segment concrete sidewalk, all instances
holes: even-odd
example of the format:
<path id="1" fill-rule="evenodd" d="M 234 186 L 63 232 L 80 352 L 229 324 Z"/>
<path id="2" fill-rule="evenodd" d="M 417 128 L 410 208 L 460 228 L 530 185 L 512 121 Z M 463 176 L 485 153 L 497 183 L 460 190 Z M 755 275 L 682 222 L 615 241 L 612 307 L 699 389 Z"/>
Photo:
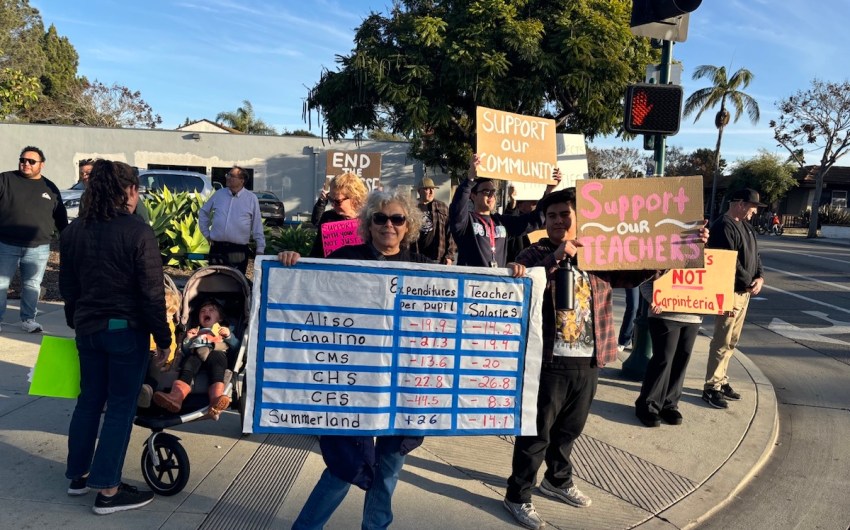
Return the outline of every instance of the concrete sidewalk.
<path id="1" fill-rule="evenodd" d="M 16 300 L 10 300 L 0 339 L 0 353 L 5 375 L 0 383 L 0 494 L 4 510 L 0 511 L 0 528 L 102 528 L 147 529 L 289 528 L 324 467 L 314 437 L 283 435 L 241 435 L 238 413 L 226 413 L 219 422 L 197 421 L 168 431 L 180 437 L 191 461 L 191 477 L 185 490 L 172 497 L 160 497 L 143 509 L 97 517 L 90 510 L 95 496 L 67 497 L 64 474 L 68 426 L 74 405 L 72 400 L 28 396 L 27 374 L 37 358 L 41 334 L 25 334 L 17 325 Z M 745 356 L 737 353 L 729 367 L 730 379 L 744 398 L 726 410 L 712 409 L 700 400 L 709 339 L 701 334 L 694 349 L 681 406 L 684 425 L 647 429 L 634 417 L 634 402 L 641 384 L 620 378 L 619 362 L 604 368 L 589 422 L 573 453 L 578 486 L 594 500 L 590 508 L 577 509 L 536 494 L 533 501 L 542 517 L 552 528 L 688 528 L 707 518 L 747 482 L 771 452 L 779 428 L 774 387 Z M 501 505 L 510 466 L 512 437 L 429 437 L 421 447 L 409 455 L 394 498 L 395 528 L 519 528 Z M 364 494 L 355 487 L 329 523 L 328 528 L 359 529 Z M 143 442 L 149 432 L 135 426 L 124 467 L 124 481 L 146 488 L 140 466 Z M 70 337 L 74 333 L 65 326 L 62 304 L 41 303 L 38 320 L 49 334 Z M 703 329 L 710 329 L 712 319 L 708 317 Z"/>

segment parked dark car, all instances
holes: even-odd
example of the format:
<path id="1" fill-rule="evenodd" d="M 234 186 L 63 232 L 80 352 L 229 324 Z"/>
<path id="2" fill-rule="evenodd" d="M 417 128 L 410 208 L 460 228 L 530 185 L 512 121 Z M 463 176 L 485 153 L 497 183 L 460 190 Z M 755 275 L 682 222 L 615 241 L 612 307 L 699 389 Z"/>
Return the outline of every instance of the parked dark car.
<path id="1" fill-rule="evenodd" d="M 267 224 L 274 225 L 283 226 L 285 219 L 285 208 L 283 202 L 273 193 L 269 191 L 253 191 L 258 198 L 262 217 L 266 220 Z"/>

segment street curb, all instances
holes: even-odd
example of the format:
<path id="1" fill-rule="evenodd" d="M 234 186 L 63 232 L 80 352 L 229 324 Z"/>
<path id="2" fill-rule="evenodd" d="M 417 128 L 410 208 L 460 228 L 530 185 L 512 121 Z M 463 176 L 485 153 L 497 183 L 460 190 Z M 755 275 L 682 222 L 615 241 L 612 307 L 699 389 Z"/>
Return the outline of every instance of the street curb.
<path id="1" fill-rule="evenodd" d="M 745 369 L 756 387 L 755 408 L 748 427 L 734 452 L 702 483 L 689 495 L 645 523 L 637 526 L 643 530 L 651 530 L 655 528 L 671 528 L 690 529 L 707 520 L 733 500 L 736 496 L 763 467 L 774 449 L 779 430 L 778 406 L 774 386 L 755 364 L 737 349 L 733 358 Z M 723 432 L 718 432 L 717 436 L 723 436 Z"/>

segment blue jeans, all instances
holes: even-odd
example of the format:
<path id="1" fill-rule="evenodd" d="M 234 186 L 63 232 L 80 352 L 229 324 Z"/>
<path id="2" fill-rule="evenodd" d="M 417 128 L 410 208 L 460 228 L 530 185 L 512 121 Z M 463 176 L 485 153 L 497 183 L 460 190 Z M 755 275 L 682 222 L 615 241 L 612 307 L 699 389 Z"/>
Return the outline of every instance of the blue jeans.
<path id="1" fill-rule="evenodd" d="M 132 429 L 138 395 L 149 361 L 149 335 L 141 331 L 129 329 L 110 331 L 104 331 L 77 337 L 76 342 L 80 358 L 81 392 L 71 419 L 69 430 L 66 478 L 73 480 L 90 473 L 86 484 L 93 489 L 105 489 L 117 486 L 121 480 L 121 473 Z M 98 429 L 105 404 L 106 411 L 98 442 Z"/>
<path id="2" fill-rule="evenodd" d="M 393 493 L 398 481 L 399 474 L 406 457 L 399 453 L 400 443 L 403 437 L 391 437 L 378 437 L 376 444 L 376 475 L 371 486 L 366 492 L 363 509 L 362 530 L 370 530 L 385 529 L 389 527 L 393 519 L 391 506 Z M 326 468 L 293 525 L 291 530 L 315 530 L 322 529 L 348 493 L 351 484 L 335 476 Z"/>
<path id="3" fill-rule="evenodd" d="M 22 247 L 0 243 L 0 322 L 5 314 L 9 284 L 19 266 L 22 287 L 20 321 L 34 319 L 36 315 L 36 308 L 40 293 L 42 280 L 49 257 L 49 244 L 42 245 L 35 247 Z"/>
<path id="4" fill-rule="evenodd" d="M 639 298 L 639 288 L 625 288 L 625 308 L 618 338 L 618 345 L 625 346 L 631 343 L 634 329 L 634 323 L 638 308 Z"/>

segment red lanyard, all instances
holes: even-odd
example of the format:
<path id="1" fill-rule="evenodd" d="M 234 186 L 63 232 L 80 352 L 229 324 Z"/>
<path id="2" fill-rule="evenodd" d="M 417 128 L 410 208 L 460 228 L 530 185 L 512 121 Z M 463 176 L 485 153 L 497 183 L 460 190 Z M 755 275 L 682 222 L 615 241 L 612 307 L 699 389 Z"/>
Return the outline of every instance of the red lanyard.
<path id="1" fill-rule="evenodd" d="M 485 233 L 489 236 L 491 248 L 492 256 L 491 266 L 496 266 L 497 261 L 496 256 L 495 224 L 491 216 L 486 216 L 486 222 L 485 217 L 479 214 L 474 214 L 481 222 L 485 229 Z"/>

